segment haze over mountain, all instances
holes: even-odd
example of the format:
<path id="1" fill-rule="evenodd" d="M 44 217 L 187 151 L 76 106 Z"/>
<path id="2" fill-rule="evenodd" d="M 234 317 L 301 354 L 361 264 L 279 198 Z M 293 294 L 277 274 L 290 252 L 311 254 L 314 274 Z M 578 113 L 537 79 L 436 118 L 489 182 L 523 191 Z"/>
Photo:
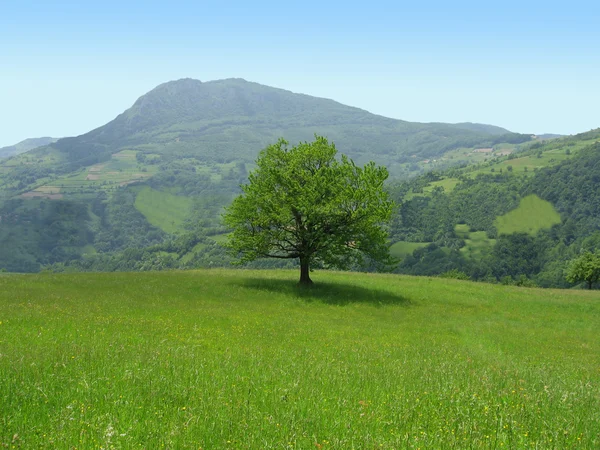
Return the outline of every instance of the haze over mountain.
<path id="1" fill-rule="evenodd" d="M 393 173 L 398 165 L 419 159 L 436 157 L 453 148 L 477 145 L 491 145 L 496 142 L 520 142 L 530 139 L 527 135 L 514 134 L 497 127 L 475 124 L 412 123 L 378 116 L 357 108 L 347 106 L 331 100 L 294 93 L 238 79 L 231 79 L 206 82 L 190 79 L 183 79 L 162 84 L 138 99 L 132 107 L 107 124 L 81 136 L 63 139 L 52 146 L 62 152 L 71 169 L 110 158 L 110 154 L 125 148 L 147 149 L 164 154 L 194 153 L 208 160 L 218 159 L 222 162 L 236 160 L 253 161 L 259 150 L 283 136 L 293 143 L 310 139 L 316 134 L 325 135 L 335 142 L 340 150 L 361 163 L 372 159 L 386 165 Z"/>
<path id="2" fill-rule="evenodd" d="M 321 134 L 334 142 L 340 152 L 348 155 L 361 165 L 371 160 L 388 168 L 392 179 L 406 179 L 427 171 L 468 162 L 473 156 L 482 161 L 493 156 L 473 151 L 480 148 L 488 152 L 492 146 L 515 148 L 531 139 L 530 135 L 516 134 L 492 125 L 472 124 L 414 123 L 383 117 L 327 99 L 312 97 L 237 79 L 202 82 L 189 78 L 162 84 L 141 97 L 128 109 L 107 124 L 80 136 L 67 138 L 0 161 L 0 246 L 6 250 L 0 259 L 0 266 L 13 271 L 37 271 L 41 265 L 65 262 L 98 252 L 114 252 L 157 245 L 176 233 L 192 232 L 196 243 L 199 236 L 224 234 L 220 218 L 221 211 L 239 191 L 239 184 L 244 183 L 260 150 L 282 137 L 294 144 Z"/>
<path id="3" fill-rule="evenodd" d="M 38 147 L 47 145 L 56 142 L 59 138 L 45 137 L 39 138 L 32 138 L 26 139 L 14 145 L 4 147 L 0 148 L 0 158 L 7 157 L 23 153 Z"/>

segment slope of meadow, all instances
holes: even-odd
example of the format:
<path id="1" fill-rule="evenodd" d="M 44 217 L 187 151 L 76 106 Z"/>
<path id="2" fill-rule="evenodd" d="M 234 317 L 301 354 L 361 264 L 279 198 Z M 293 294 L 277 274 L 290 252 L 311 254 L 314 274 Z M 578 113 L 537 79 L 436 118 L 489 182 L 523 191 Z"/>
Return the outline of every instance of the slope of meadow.
<path id="1" fill-rule="evenodd" d="M 554 225 L 561 223 L 561 218 L 559 214 L 551 203 L 540 198 L 536 195 L 528 195 L 520 200 L 519 206 L 505 214 L 496 218 L 495 225 L 499 234 L 525 233 L 535 235 L 539 230 L 550 228 Z"/>
<path id="2" fill-rule="evenodd" d="M 139 187 L 136 188 L 135 208 L 141 212 L 150 223 L 168 233 L 172 233 L 180 230 L 191 209 L 193 201 L 191 198 L 172 194 L 168 192 L 160 191 L 147 186 Z"/>
<path id="3" fill-rule="evenodd" d="M 53 274 L 0 276 L 0 445 L 28 448 L 299 448 L 598 448 L 600 443 L 600 304 L 597 292 L 541 290 L 416 277 L 318 272 L 313 289 L 297 290 L 295 271 L 211 271 L 57 275 Z"/>

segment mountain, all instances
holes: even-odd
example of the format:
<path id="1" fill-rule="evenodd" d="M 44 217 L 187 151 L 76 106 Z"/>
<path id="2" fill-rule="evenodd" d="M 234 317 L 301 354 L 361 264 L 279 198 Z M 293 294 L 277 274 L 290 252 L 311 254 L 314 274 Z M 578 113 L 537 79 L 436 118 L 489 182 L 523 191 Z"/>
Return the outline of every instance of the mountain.
<path id="1" fill-rule="evenodd" d="M 510 133 L 511 132 L 503 128 L 492 125 L 474 123 L 468 122 L 463 123 L 459 123 L 455 124 L 455 126 L 462 129 L 474 131 L 475 132 L 488 134 L 492 135 L 496 135 L 496 136 Z"/>
<path id="2" fill-rule="evenodd" d="M 564 136 L 564 135 L 548 133 L 544 133 L 546 134 L 537 135 L 536 138 L 540 140 L 545 140 L 559 138 Z"/>
<path id="3" fill-rule="evenodd" d="M 489 160 L 441 172 L 433 171 L 409 181 L 388 185 L 389 192 L 397 201 L 398 209 L 391 225 L 391 253 L 401 260 L 394 272 L 416 275 L 439 276 L 529 286 L 573 288 L 564 275 L 569 262 L 583 251 L 600 251 L 600 191 L 598 184 L 600 169 L 600 129 L 571 137 L 532 143 L 517 154 L 500 155 Z M 206 235 L 188 232 L 148 247 L 94 255 L 51 266 L 54 271 L 130 271 L 229 266 L 232 260 L 218 243 L 225 235 Z M 153 191 L 154 202 L 162 201 L 165 209 L 182 197 Z M 278 262 L 259 261 L 254 267 L 274 267 Z M 150 188 L 143 188 L 144 200 Z"/>
<path id="4" fill-rule="evenodd" d="M 327 136 L 336 143 L 339 149 L 360 163 L 375 160 L 389 167 L 391 172 L 400 175 L 407 170 L 402 165 L 419 160 L 435 158 L 454 148 L 492 145 L 498 142 L 513 142 L 529 140 L 529 136 L 510 133 L 496 127 L 480 125 L 420 124 L 385 118 L 360 109 L 343 105 L 334 101 L 291 92 L 237 79 L 202 82 L 190 78 L 162 84 L 137 100 L 133 106 L 108 124 L 81 136 L 61 140 L 52 146 L 63 154 L 69 170 L 109 159 L 111 154 L 126 148 L 178 156 L 195 156 L 207 161 L 253 161 L 259 150 L 283 136 L 291 142 L 312 139 L 315 133 Z"/>
<path id="5" fill-rule="evenodd" d="M 175 234 L 188 233 L 216 235 L 225 231 L 220 222 L 221 211 L 239 191 L 260 150 L 282 137 L 293 143 L 303 140 L 312 140 L 315 134 L 327 136 L 339 149 L 361 165 L 371 160 L 388 167 L 393 179 L 403 179 L 428 171 L 471 161 L 474 148 L 505 147 L 516 149 L 532 138 L 487 125 L 469 124 L 412 123 L 380 116 L 330 100 L 291 92 L 237 79 L 202 82 L 190 78 L 162 84 L 141 97 L 127 110 L 110 122 L 83 135 L 67 138 L 0 161 L 0 266 L 12 271 L 36 271 L 43 265 L 60 263 L 96 253 L 112 253 L 134 248 L 141 249 L 164 244 Z M 475 153 L 482 161 L 490 155 Z"/>
<path id="6" fill-rule="evenodd" d="M 35 148 L 48 145 L 57 141 L 57 138 L 47 137 L 42 137 L 40 138 L 32 138 L 26 139 L 14 145 L 0 148 L 0 158 L 4 158 L 26 152 Z"/>

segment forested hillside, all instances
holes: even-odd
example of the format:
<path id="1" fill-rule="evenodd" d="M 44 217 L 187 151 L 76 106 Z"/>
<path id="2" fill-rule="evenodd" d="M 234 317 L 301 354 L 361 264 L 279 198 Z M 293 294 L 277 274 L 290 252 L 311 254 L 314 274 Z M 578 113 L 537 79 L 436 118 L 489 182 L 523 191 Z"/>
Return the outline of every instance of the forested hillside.
<path id="1" fill-rule="evenodd" d="M 138 99 L 132 107 L 109 123 L 81 136 L 61 139 L 52 144 L 0 161 L 0 268 L 12 271 L 38 271 L 41 266 L 90 257 L 98 253 L 110 259 L 114 252 L 163 245 L 183 234 L 224 237 L 219 214 L 239 191 L 239 184 L 245 182 L 259 151 L 283 136 L 293 143 L 312 139 L 316 132 L 335 142 L 339 151 L 352 157 L 359 165 L 372 160 L 389 168 L 394 179 L 405 179 L 438 167 L 457 165 L 464 161 L 487 159 L 488 155 L 473 153 L 475 148 L 485 148 L 495 145 L 516 150 L 532 138 L 528 135 L 515 134 L 494 126 L 475 124 L 420 124 L 385 118 L 329 100 L 302 95 L 237 79 L 208 82 L 187 79 L 163 84 Z M 208 259 L 219 265 L 222 258 Z M 187 255 L 186 264 L 194 259 Z"/>
<path id="2" fill-rule="evenodd" d="M 600 249 L 600 190 L 598 186 L 600 167 L 600 131 L 591 132 L 541 144 L 535 143 L 522 153 L 494 159 L 486 163 L 442 172 L 432 172 L 410 181 L 389 184 L 388 188 L 399 205 L 391 227 L 391 252 L 400 260 L 394 272 L 418 275 L 438 275 L 509 284 L 569 287 L 563 275 L 567 262 L 585 250 Z M 139 270 L 228 266 L 231 261 L 219 243 L 225 237 L 219 227 L 191 228 L 191 222 L 180 235 L 153 246 L 120 252 L 100 254 L 53 266 L 53 270 Z M 253 267 L 277 267 L 280 263 L 274 259 L 255 262 Z M 356 267 L 362 271 L 370 267 Z"/>
<path id="3" fill-rule="evenodd" d="M 563 277 L 567 261 L 575 257 L 583 250 L 594 250 L 600 248 L 600 131 L 595 131 L 573 137 L 533 145 L 526 152 L 482 165 L 440 173 L 432 173 L 409 182 L 396 185 L 392 190 L 401 207 L 392 228 L 393 249 L 402 260 L 397 272 L 424 275 L 442 274 L 449 271 L 459 271 L 474 279 L 497 280 L 507 283 L 538 284 L 542 286 L 569 286 Z M 410 243 L 421 243 L 415 251 L 411 250 Z"/>
<path id="4" fill-rule="evenodd" d="M 55 142 L 59 139 L 48 137 L 43 137 L 41 138 L 32 138 L 26 139 L 14 145 L 4 147 L 0 148 L 0 158 L 4 158 L 23 153 L 41 146 L 45 146 Z"/>

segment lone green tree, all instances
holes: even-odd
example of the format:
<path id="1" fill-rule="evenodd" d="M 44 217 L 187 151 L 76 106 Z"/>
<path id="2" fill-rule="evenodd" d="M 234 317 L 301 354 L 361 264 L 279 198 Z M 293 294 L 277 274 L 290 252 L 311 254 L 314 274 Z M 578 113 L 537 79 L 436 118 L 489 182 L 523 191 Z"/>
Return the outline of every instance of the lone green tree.
<path id="1" fill-rule="evenodd" d="M 364 262 L 366 257 L 380 265 L 391 263 L 385 226 L 391 217 L 393 205 L 382 185 L 388 176 L 387 168 L 376 166 L 372 161 L 361 168 L 344 155 L 337 159 L 335 145 L 323 137 L 315 136 L 315 142 L 303 142 L 290 148 L 288 142 L 282 139 L 262 150 L 256 162 L 257 168 L 249 174 L 249 183 L 241 186 L 243 192 L 233 202 L 224 215 L 224 223 L 233 230 L 226 245 L 235 253 L 241 256 L 240 263 L 264 257 L 288 259 L 298 259 L 300 264 L 300 284 L 312 284 L 309 271 L 312 264 L 341 269 L 345 269 Z"/>
<path id="2" fill-rule="evenodd" d="M 600 279 L 600 255 L 598 254 L 587 251 L 571 261 L 568 266 L 566 272 L 566 280 L 572 283 L 586 281 L 588 289 L 592 289 L 592 285 Z"/>

